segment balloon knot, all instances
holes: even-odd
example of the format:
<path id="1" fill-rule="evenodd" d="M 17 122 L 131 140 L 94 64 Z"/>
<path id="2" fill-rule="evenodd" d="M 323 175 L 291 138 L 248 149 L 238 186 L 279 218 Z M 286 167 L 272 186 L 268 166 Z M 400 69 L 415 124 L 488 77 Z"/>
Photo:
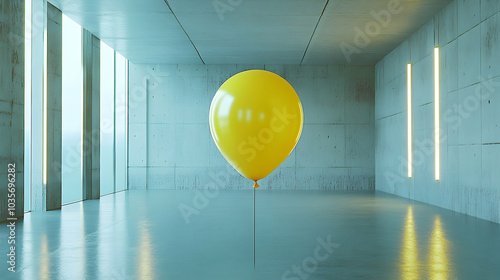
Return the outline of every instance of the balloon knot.
<path id="1" fill-rule="evenodd" d="M 255 182 L 253 186 L 253 188 L 259 188 L 260 187 L 257 182 L 258 181 L 253 181 Z"/>

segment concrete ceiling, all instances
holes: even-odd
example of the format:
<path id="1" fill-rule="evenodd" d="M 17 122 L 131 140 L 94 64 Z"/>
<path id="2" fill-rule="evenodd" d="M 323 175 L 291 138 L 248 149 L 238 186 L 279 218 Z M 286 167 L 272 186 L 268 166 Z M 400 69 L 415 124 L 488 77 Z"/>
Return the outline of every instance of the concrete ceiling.
<path id="1" fill-rule="evenodd" d="M 377 62 L 448 4 L 452 0 L 265 0 L 48 0 L 67 15 L 134 63 L 201 64 L 351 64 L 371 65 Z M 355 42 L 357 31 L 368 35 L 369 42 Z M 390 15 L 390 19 L 381 21 L 374 14 Z M 351 56 L 346 57 L 344 51 L 354 51 Z"/>

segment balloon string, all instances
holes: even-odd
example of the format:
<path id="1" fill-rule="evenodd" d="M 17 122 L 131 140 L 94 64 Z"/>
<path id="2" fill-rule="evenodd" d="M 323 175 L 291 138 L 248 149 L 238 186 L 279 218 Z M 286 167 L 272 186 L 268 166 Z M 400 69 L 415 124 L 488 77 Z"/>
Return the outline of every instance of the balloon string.
<path id="1" fill-rule="evenodd" d="M 254 241 L 253 239 L 254 251 L 254 267 L 255 269 L 256 257 L 255 249 L 256 247 L 256 243 L 255 226 L 255 197 L 256 189 L 254 186 L 253 193 L 253 223 L 254 221 L 253 227 L 254 231 L 253 233 Z M 255 184 L 257 184 L 256 182 Z"/>

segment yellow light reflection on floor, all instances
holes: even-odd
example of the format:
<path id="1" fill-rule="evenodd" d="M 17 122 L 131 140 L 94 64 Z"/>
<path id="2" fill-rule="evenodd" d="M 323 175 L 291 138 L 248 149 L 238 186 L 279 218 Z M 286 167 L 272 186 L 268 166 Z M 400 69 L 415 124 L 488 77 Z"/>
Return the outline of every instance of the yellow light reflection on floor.
<path id="1" fill-rule="evenodd" d="M 41 242 L 40 247 L 41 245 L 40 251 L 40 255 L 41 259 L 40 262 L 39 279 L 43 280 L 47 280 L 50 279 L 49 270 L 49 257 L 47 240 L 47 236 L 45 233 L 41 238 Z"/>
<path id="2" fill-rule="evenodd" d="M 137 279 L 154 279 L 153 271 L 152 268 L 153 264 L 152 253 L 152 247 L 151 236 L 149 230 L 149 224 L 145 223 L 141 223 L 140 244 L 139 243 L 140 253 L 138 256 L 138 262 Z"/>
<path id="3" fill-rule="evenodd" d="M 429 261 L 429 279 L 439 280 L 442 279 L 450 279 L 450 270 L 449 261 L 448 242 L 445 235 L 440 218 L 440 216 L 436 216 L 434 222 L 434 227 L 430 239 L 430 249 L 428 261 Z"/>
<path id="4" fill-rule="evenodd" d="M 419 279 L 419 272 L 420 266 L 418 258 L 418 251 L 416 233 L 412 206 L 409 206 L 407 211 L 406 220 L 404 225 L 404 229 L 401 261 L 402 259 L 401 270 L 402 279 Z"/>
<path id="5" fill-rule="evenodd" d="M 80 204 L 80 219 L 81 223 L 80 232 L 80 240 L 81 244 L 80 249 L 80 263 L 79 261 L 80 267 L 80 271 L 84 272 L 86 271 L 87 259 L 86 257 L 88 253 L 86 249 L 87 249 L 86 242 L 85 218 L 84 204 Z"/>

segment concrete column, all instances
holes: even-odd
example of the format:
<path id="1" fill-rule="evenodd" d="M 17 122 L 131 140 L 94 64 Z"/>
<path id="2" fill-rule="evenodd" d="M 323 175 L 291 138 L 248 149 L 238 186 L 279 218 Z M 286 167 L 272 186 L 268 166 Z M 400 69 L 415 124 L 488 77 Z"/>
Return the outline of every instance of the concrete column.
<path id="1" fill-rule="evenodd" d="M 23 195 L 24 191 L 24 0 L 13 0 L 11 1 L 2 1 L 0 5 L 0 98 L 0 146 L 0 179 L 3 183 L 0 184 L 0 221 L 6 220 L 7 218 L 22 217 L 24 210 L 24 199 Z M 8 194 L 15 193 L 15 209 L 12 213 L 9 209 Z M 14 187 L 9 188 L 16 192 L 9 192 L 8 181 L 9 178 L 13 178 Z M 12 168 L 9 164 L 15 164 L 15 168 Z"/>
<path id="2" fill-rule="evenodd" d="M 100 199 L 100 40 L 85 29 L 82 32 L 83 56 L 83 70 L 84 100 L 83 134 L 84 132 L 83 153 L 83 199 Z"/>
<path id="3" fill-rule="evenodd" d="M 48 21 L 47 22 L 47 114 L 47 150 L 46 191 L 46 210 L 53 210 L 61 208 L 62 200 L 62 107 L 62 12 L 49 3 L 47 6 Z"/>

